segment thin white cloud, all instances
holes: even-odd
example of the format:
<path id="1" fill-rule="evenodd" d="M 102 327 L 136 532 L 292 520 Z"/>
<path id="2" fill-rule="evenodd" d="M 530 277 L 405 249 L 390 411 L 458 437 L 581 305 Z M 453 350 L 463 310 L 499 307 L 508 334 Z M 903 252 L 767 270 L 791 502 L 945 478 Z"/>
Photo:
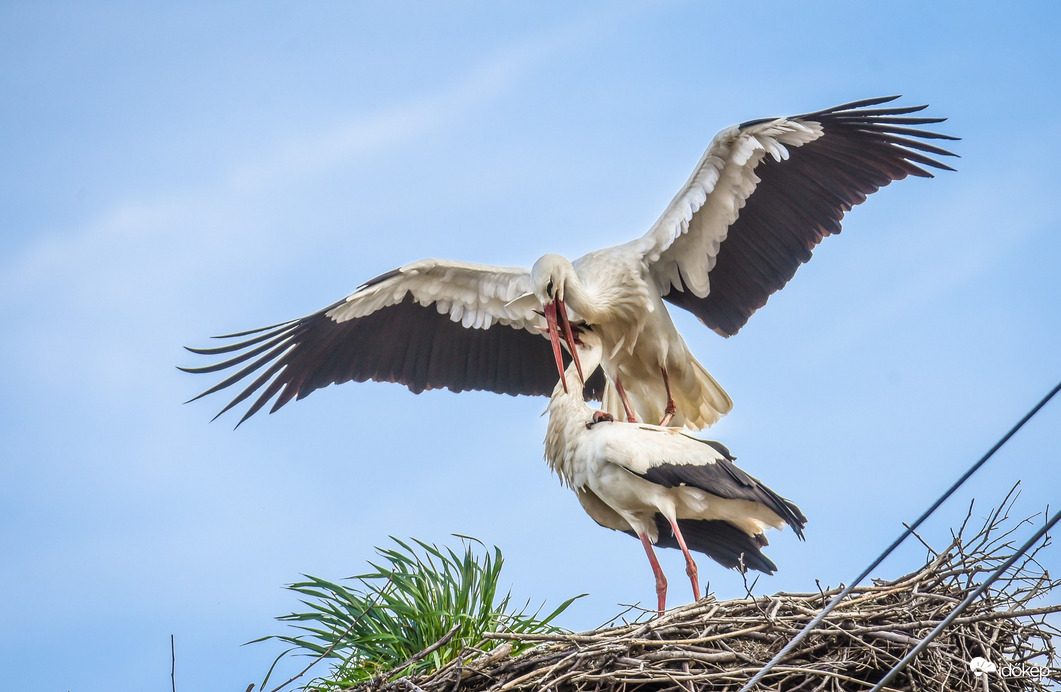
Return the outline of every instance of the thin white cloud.
<path id="1" fill-rule="evenodd" d="M 582 46 L 609 21 L 595 14 L 515 44 L 483 61 L 454 82 L 439 90 L 419 94 L 404 102 L 392 105 L 369 115 L 359 116 L 334 127 L 286 142 L 260 160 L 241 163 L 229 177 L 229 184 L 240 191 L 251 191 L 296 177 L 318 174 L 338 165 L 409 143 L 443 129 L 453 122 L 497 98 L 515 86 L 525 74 L 573 48 Z"/>
<path id="2" fill-rule="evenodd" d="M 526 75 L 570 50 L 584 47 L 608 22 L 587 14 L 576 21 L 530 37 L 484 59 L 448 84 L 354 117 L 327 129 L 282 140 L 259 157 L 209 171 L 184 188 L 154 189 L 137 196 L 114 200 L 107 210 L 68 229 L 26 229 L 41 238 L 0 265 L 0 311 L 5 312 L 11 360 L 20 369 L 65 387 L 76 381 L 100 394 L 126 398 L 132 388 L 149 388 L 160 357 L 173 357 L 165 345 L 174 339 L 173 326 L 181 323 L 182 313 L 205 309 L 209 287 L 200 286 L 198 276 L 218 278 L 229 274 L 214 267 L 237 256 L 248 266 L 268 267 L 279 251 L 262 237 L 257 220 L 263 212 L 262 196 L 328 173 L 336 167 L 382 155 L 444 132 L 447 127 L 511 91 Z M 72 338 L 81 340 L 76 360 L 68 356 Z M 240 247 L 228 253 L 218 244 Z"/>
<path id="3" fill-rule="evenodd" d="M 601 25 L 610 23 L 607 17 L 594 14 L 515 44 L 487 58 L 451 84 L 437 91 L 421 93 L 402 103 L 390 104 L 370 114 L 357 116 L 328 129 L 283 141 L 256 160 L 242 161 L 214 176 L 204 175 L 200 187 L 182 190 L 162 190 L 139 198 L 115 200 L 111 208 L 69 232 L 49 233 L 2 269 L 0 284 L 7 296 L 16 296 L 29 287 L 39 288 L 60 279 L 74 280 L 80 272 L 118 260 L 122 262 L 134 259 L 105 251 L 109 248 L 117 249 L 139 238 L 156 238 L 170 231 L 186 236 L 190 247 L 198 239 L 209 239 L 229 206 L 273 188 L 323 173 L 337 166 L 406 145 L 437 132 L 513 88 L 524 75 L 567 50 L 584 45 L 592 35 L 601 33 Z M 626 13 L 610 17 L 615 21 Z"/>

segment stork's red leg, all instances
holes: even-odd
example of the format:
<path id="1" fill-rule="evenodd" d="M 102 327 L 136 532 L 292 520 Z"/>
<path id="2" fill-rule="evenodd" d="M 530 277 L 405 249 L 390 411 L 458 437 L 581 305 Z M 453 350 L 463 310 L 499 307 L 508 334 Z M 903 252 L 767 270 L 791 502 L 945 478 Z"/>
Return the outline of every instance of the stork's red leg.
<path id="1" fill-rule="evenodd" d="M 628 422 L 636 423 L 637 421 L 626 393 L 621 383 L 621 378 L 616 374 L 615 383 L 616 389 L 620 397 Z"/>
<path id="2" fill-rule="evenodd" d="M 644 547 L 651 565 L 656 581 L 656 589 L 658 600 L 658 615 L 663 616 L 666 606 L 667 581 L 655 555 L 652 544 L 648 538 L 646 533 L 640 533 L 639 537 Z"/>
<path id="3" fill-rule="evenodd" d="M 686 559 L 687 565 L 687 574 L 690 578 L 694 596 L 694 601 L 699 601 L 700 595 L 698 580 L 698 570 L 676 521 L 671 521 L 670 523 L 677 541 Z"/>
<path id="4" fill-rule="evenodd" d="M 673 398 L 669 382 L 669 376 L 665 366 L 661 365 L 660 367 L 665 387 L 667 398 L 667 402 L 665 410 L 665 415 L 658 425 L 663 426 L 668 425 L 676 411 L 676 407 Z"/>

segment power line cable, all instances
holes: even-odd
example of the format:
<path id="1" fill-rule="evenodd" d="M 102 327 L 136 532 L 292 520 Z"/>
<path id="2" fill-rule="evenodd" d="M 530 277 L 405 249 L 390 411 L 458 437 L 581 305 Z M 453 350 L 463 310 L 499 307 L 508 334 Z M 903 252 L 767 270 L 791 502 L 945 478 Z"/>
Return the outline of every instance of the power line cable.
<path id="1" fill-rule="evenodd" d="M 781 661 L 845 598 L 904 541 L 948 499 L 1061 390 L 1061 381 L 974 464 L 881 554 L 858 576 L 828 603 L 822 611 L 809 622 L 762 668 L 738 691 L 748 692 L 754 688 L 772 668 Z"/>

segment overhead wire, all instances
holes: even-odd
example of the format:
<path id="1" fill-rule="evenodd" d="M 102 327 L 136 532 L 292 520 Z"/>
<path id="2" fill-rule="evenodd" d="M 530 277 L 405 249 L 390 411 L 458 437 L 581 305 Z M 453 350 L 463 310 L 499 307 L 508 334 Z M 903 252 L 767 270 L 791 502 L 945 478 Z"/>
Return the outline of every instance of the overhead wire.
<path id="1" fill-rule="evenodd" d="M 1019 549 L 987 578 L 957 606 L 927 635 L 872 688 L 869 692 L 879 692 L 904 669 L 948 626 L 992 584 L 996 580 L 1010 568 L 1014 563 L 1037 543 L 1061 518 L 1061 511 L 1058 511 Z"/>
<path id="2" fill-rule="evenodd" d="M 912 524 L 859 575 L 843 589 L 738 691 L 749 692 L 812 631 L 817 627 L 832 610 L 845 598 L 902 543 L 910 536 L 945 502 L 1061 390 L 1061 381 L 1026 414 L 975 463 Z"/>

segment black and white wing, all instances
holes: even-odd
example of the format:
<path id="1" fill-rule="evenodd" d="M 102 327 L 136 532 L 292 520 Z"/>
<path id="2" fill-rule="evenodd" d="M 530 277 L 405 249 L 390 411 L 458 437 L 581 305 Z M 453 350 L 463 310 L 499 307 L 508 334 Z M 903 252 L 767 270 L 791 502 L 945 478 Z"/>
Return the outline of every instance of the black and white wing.
<path id="1" fill-rule="evenodd" d="M 772 575 L 777 569 L 776 564 L 762 553 L 763 544 L 760 535 L 750 535 L 728 521 L 697 519 L 678 519 L 677 523 L 689 549 L 706 554 L 721 565 L 729 569 L 756 570 Z M 622 532 L 637 539 L 637 534 L 623 518 L 586 487 L 576 490 L 579 501 L 588 515 L 601 526 Z M 676 549 L 681 549 L 667 519 L 660 512 L 654 515 L 657 539 L 655 546 Z"/>
<path id="2" fill-rule="evenodd" d="M 788 524 L 802 540 L 807 519 L 795 504 L 779 495 L 757 479 L 748 474 L 733 463 L 734 459 L 722 444 L 712 441 L 699 439 L 683 433 L 679 433 L 675 436 L 668 435 L 668 439 L 680 444 L 662 443 L 659 447 L 661 453 L 637 472 L 640 476 L 653 483 L 667 487 L 690 486 L 726 499 L 750 501 L 766 507 Z M 692 454 L 682 454 L 678 450 L 693 450 L 697 444 L 701 448 Z M 703 461 L 709 458 L 713 459 L 708 464 Z"/>
<path id="3" fill-rule="evenodd" d="M 228 377 L 195 398 L 199 398 L 253 378 L 218 415 L 251 398 L 251 402 L 240 424 L 276 397 L 269 412 L 331 384 L 369 380 L 402 383 L 415 393 L 443 387 L 454 391 L 483 390 L 514 395 L 550 395 L 558 379 L 550 342 L 540 333 L 546 322 L 537 311 L 541 307 L 530 292 L 528 270 L 431 259 L 407 265 L 366 282 L 348 297 L 306 317 L 255 330 L 218 337 L 224 345 L 187 349 L 199 355 L 225 357 L 220 363 L 180 369 L 194 373 L 233 372 Z M 598 397 L 604 381 L 599 376 L 587 393 Z"/>
<path id="4" fill-rule="evenodd" d="M 734 458 L 726 447 L 718 442 L 703 440 L 669 428 L 647 425 L 610 423 L 606 429 L 607 437 L 602 447 L 608 461 L 649 482 L 666 488 L 691 487 L 726 500 L 742 500 L 762 506 L 792 528 L 801 539 L 807 519 L 795 504 L 785 499 L 733 463 Z"/>
<path id="5" fill-rule="evenodd" d="M 933 177 L 926 168 L 954 170 L 932 157 L 954 155 L 925 140 L 957 138 L 919 128 L 946 119 L 912 116 L 926 106 L 878 107 L 899 97 L 886 97 L 855 102 L 793 117 L 755 120 L 722 131 L 715 137 L 691 177 L 647 235 L 624 246 L 642 254 L 666 300 L 695 314 L 704 324 L 726 337 L 737 333 L 755 311 L 792 278 L 799 265 L 808 261 L 815 246 L 826 236 L 840 232 L 843 215 L 881 187 L 908 176 Z"/>

